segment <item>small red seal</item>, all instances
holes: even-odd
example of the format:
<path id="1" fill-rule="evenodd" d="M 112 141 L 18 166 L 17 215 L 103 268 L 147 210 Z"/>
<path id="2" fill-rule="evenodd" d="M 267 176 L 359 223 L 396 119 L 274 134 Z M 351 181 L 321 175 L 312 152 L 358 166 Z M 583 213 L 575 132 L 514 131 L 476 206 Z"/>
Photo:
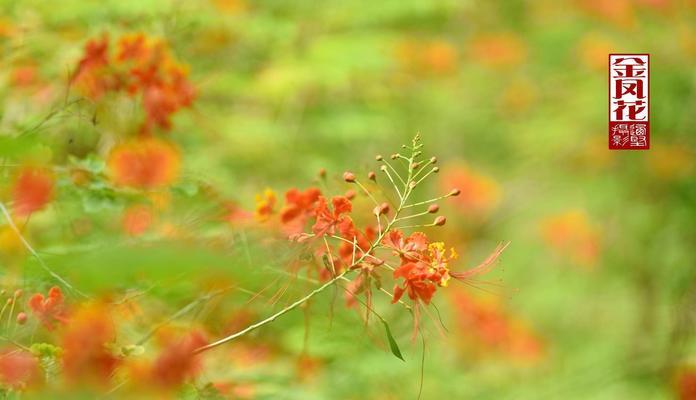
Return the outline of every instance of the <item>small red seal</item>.
<path id="1" fill-rule="evenodd" d="M 650 148 L 649 99 L 649 54 L 609 54 L 609 121 L 608 144 L 610 150 L 646 150 Z"/>

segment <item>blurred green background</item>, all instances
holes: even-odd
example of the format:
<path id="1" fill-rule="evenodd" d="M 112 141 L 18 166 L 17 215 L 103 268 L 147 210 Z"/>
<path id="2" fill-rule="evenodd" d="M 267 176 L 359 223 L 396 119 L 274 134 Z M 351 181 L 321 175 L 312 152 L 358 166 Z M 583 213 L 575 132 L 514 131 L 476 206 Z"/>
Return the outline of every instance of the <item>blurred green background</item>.
<path id="1" fill-rule="evenodd" d="M 187 233 L 188 250 L 176 252 L 173 245 L 148 237 L 155 249 L 131 248 L 113 222 L 132 199 L 94 187 L 85 192 L 62 185 L 55 204 L 32 221 L 30 235 L 48 263 L 90 291 L 158 283 L 152 293 L 159 308 L 170 313 L 192 299 L 198 288 L 182 279 L 216 269 L 253 288 L 264 287 L 263 263 L 274 264 L 278 254 L 259 254 L 249 243 L 263 239 L 209 221 L 215 207 L 204 188 L 253 210 L 255 194 L 270 186 L 281 197 L 286 188 L 311 186 L 320 168 L 326 168 L 334 192 L 348 189 L 338 178 L 345 168 L 363 174 L 374 168 L 374 154 L 395 152 L 420 131 L 428 153 L 442 160 L 442 172 L 427 190 L 435 194 L 460 186 L 464 195 L 442 205 L 449 222 L 443 231 L 428 232 L 461 250 L 461 268 L 477 264 L 502 240 L 512 241 L 499 266 L 477 290 L 456 284 L 437 300 L 447 331 L 440 335 L 435 318 L 424 318 L 427 340 L 422 399 L 672 399 L 679 389 L 677 374 L 696 360 L 693 333 L 696 301 L 694 141 L 696 137 L 696 4 L 693 0 L 535 1 L 243 1 L 66 1 L 2 1 L 0 21 L 0 131 L 5 161 L 29 156 L 59 165 L 99 163 L 109 145 L 109 125 L 89 123 L 95 112 L 88 106 L 61 111 L 24 145 L 12 147 L 10 140 L 64 103 L 68 78 L 89 38 L 135 32 L 166 39 L 177 59 L 186 65 L 199 94 L 191 110 L 177 112 L 170 138 L 182 148 L 182 177 L 172 190 L 175 204 L 163 219 Z M 232 362 L 212 359 L 202 380 L 231 380 L 242 398 L 305 399 L 417 399 L 421 374 L 421 342 L 411 341 L 409 316 L 384 306 L 406 358 L 405 364 L 384 350 L 381 327 L 365 329 L 358 315 L 339 304 L 329 317 L 330 294 L 315 300 L 307 332 L 301 311 L 292 314 L 229 350 Z M 651 53 L 652 148 L 648 151 L 607 151 L 607 54 L 614 52 Z M 23 259 L 22 281 L 29 286 L 48 281 L 32 259 Z M 245 300 L 229 298 L 214 313 L 236 313 Z M 17 277 L 11 256 L 3 257 L 5 283 Z M 272 307 L 262 302 L 252 307 L 251 315 L 266 316 Z M 148 282 L 128 283 L 147 264 Z M 17 84 L 27 70 L 33 70 L 29 85 Z M 4 239 L 2 249 L 10 253 L 13 245 Z M 87 222 L 88 233 L 74 234 Z"/>

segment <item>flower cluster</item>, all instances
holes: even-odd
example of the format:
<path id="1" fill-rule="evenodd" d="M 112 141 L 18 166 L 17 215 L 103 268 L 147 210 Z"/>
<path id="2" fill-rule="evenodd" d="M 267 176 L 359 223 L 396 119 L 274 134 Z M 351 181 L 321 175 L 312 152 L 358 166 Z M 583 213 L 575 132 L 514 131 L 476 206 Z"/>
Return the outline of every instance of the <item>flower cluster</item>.
<path id="1" fill-rule="evenodd" d="M 356 190 L 349 190 L 343 195 L 328 197 L 317 188 L 311 187 L 305 190 L 291 189 L 285 193 L 285 201 L 279 213 L 275 213 L 276 195 L 269 189 L 257 198 L 256 216 L 259 220 L 273 223 L 273 216 L 278 214 L 279 229 L 304 248 L 303 254 L 311 254 L 309 266 L 317 267 L 323 286 L 279 313 L 287 312 L 330 285 L 346 282 L 345 290 L 348 304 L 353 305 L 360 302 L 367 307 L 366 319 L 373 310 L 372 306 L 374 289 L 389 296 L 392 303 L 400 303 L 413 310 L 416 327 L 418 323 L 418 307 L 429 305 L 438 289 L 446 287 L 452 278 L 466 282 L 489 270 L 506 246 L 501 245 L 480 265 L 465 271 L 454 271 L 452 264 L 458 257 L 454 249 L 446 247 L 443 242 L 431 241 L 420 228 L 439 227 L 447 223 L 444 215 L 435 216 L 441 210 L 436 201 L 460 195 L 462 190 L 452 189 L 442 196 L 418 202 L 410 202 L 413 191 L 429 177 L 439 172 L 436 158 L 423 158 L 420 137 L 416 136 L 410 146 L 403 146 L 410 154 L 393 154 L 387 159 L 381 156 L 376 157 L 385 181 L 394 193 L 392 197 L 378 186 L 377 173 L 370 171 L 364 184 L 353 172 L 345 172 L 342 177 L 345 184 L 354 185 Z M 395 282 L 392 294 L 382 286 L 387 275 Z M 431 216 L 431 222 L 409 225 L 409 221 Z M 373 204 L 366 209 L 359 205 L 366 199 Z M 237 337 L 232 335 L 213 344 L 217 345 Z M 402 301 L 405 294 L 411 301 L 410 305 Z M 326 179 L 326 172 L 322 171 L 319 178 Z M 376 193 L 381 193 L 385 198 L 378 200 Z M 358 193 L 364 195 L 363 199 L 358 199 Z"/>
<path id="2" fill-rule="evenodd" d="M 115 52 L 109 52 L 110 42 L 108 36 L 88 41 L 85 47 L 84 53 L 70 82 L 87 97 L 96 101 L 109 92 L 125 92 L 131 96 L 140 95 L 145 115 L 145 120 L 140 128 L 143 133 L 149 133 L 154 128 L 168 130 L 172 127 L 171 118 L 180 108 L 191 106 L 195 96 L 195 90 L 187 78 L 187 70 L 172 57 L 165 42 L 138 33 L 123 36 L 118 39 Z"/>

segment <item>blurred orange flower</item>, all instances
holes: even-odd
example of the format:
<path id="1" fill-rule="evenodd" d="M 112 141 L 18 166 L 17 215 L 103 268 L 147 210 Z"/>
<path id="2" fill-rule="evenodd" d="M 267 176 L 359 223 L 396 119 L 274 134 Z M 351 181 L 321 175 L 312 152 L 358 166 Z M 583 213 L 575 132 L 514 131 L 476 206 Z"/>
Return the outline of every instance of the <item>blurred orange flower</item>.
<path id="1" fill-rule="evenodd" d="M 255 217 L 260 221 L 267 221 L 274 212 L 276 201 L 276 196 L 274 191 L 270 188 L 266 188 L 262 194 L 257 194 L 255 200 L 256 204 L 255 211 Z"/>
<path id="2" fill-rule="evenodd" d="M 567 256 L 574 262 L 586 267 L 591 267 L 595 265 L 599 256 L 600 246 L 600 235 L 598 230 L 590 221 L 586 213 L 581 210 L 571 210 L 557 215 L 551 216 L 541 221 L 541 231 L 544 241 L 550 246 L 561 254 Z"/>
<path id="3" fill-rule="evenodd" d="M 505 68 L 517 66 L 524 62 L 527 57 L 527 48 L 524 42 L 518 37 L 511 33 L 503 32 L 498 33 L 484 34 L 473 37 L 469 44 L 469 50 L 471 59 L 479 62 L 485 66 L 493 68 Z"/>
<path id="4" fill-rule="evenodd" d="M 677 394 L 679 400 L 696 400 L 696 370 L 692 367 L 682 367 L 677 373 L 675 379 L 675 387 Z"/>
<path id="5" fill-rule="evenodd" d="M 581 9 L 585 11 L 588 15 L 625 27 L 629 27 L 633 25 L 635 21 L 634 6 L 631 0 L 614 0 L 610 1 L 602 0 L 577 0 L 576 2 Z"/>
<path id="6" fill-rule="evenodd" d="M 113 355 L 107 346 L 115 340 L 116 333 L 114 324 L 110 318 L 110 310 L 104 305 L 100 303 L 88 303 L 81 306 L 70 318 L 70 323 L 66 325 L 62 335 L 63 361 L 64 372 L 71 381 L 90 381 L 96 383 L 107 383 L 119 362 L 118 358 Z"/>
<path id="7" fill-rule="evenodd" d="M 456 206 L 458 211 L 467 216 L 482 219 L 486 217 L 490 212 L 498 206 L 501 198 L 501 190 L 497 182 L 491 178 L 475 171 L 463 164 L 446 166 L 440 176 L 439 181 L 440 186 L 444 192 L 448 192 L 454 188 L 460 189 L 461 193 L 457 196 L 447 199 L 450 203 Z"/>
<path id="8" fill-rule="evenodd" d="M 169 142 L 154 138 L 140 138 L 114 147 L 108 158 L 108 166 L 112 180 L 118 185 L 144 189 L 151 189 L 171 185 L 177 178 L 180 165 L 180 152 Z"/>
<path id="9" fill-rule="evenodd" d="M 37 74 L 37 70 L 36 66 L 32 65 L 27 65 L 25 66 L 17 67 L 12 71 L 11 80 L 11 85 L 18 87 L 29 87 L 34 85 L 38 83 Z"/>
<path id="10" fill-rule="evenodd" d="M 537 361 L 544 355 L 544 344 L 541 339 L 521 322 L 509 316 L 498 303 L 481 301 L 461 291 L 455 291 L 451 298 L 455 309 L 457 325 L 465 335 L 476 340 L 489 350 L 499 351 L 521 361 Z"/>
<path id="11" fill-rule="evenodd" d="M 102 97 L 107 91 L 115 88 L 116 81 L 109 74 L 107 68 L 109 61 L 108 57 L 109 39 L 107 35 L 103 35 L 100 39 L 92 39 L 87 42 L 84 49 L 84 55 L 79 62 L 71 80 L 71 84 L 76 86 L 86 97 L 96 100 Z"/>
<path id="12" fill-rule="evenodd" d="M 207 344 L 207 341 L 202 333 L 198 331 L 193 331 L 183 338 L 171 341 L 164 348 L 158 357 L 154 362 L 150 371 L 150 378 L 157 384 L 164 387 L 175 388 L 185 382 L 185 380 L 195 377 L 201 367 L 199 357 L 193 353 L 196 349 Z"/>
<path id="13" fill-rule="evenodd" d="M 451 73 L 456 70 L 458 57 L 456 49 L 452 44 L 447 41 L 441 39 L 431 40 L 420 40 L 408 39 L 399 43 L 396 48 L 396 57 L 404 69 L 412 73 L 419 75 L 434 75 Z"/>
<path id="14" fill-rule="evenodd" d="M 28 303 L 29 307 L 43 325 L 48 329 L 52 329 L 55 322 L 66 323 L 66 313 L 62 291 L 59 287 L 55 286 L 50 288 L 46 297 L 40 293 L 36 293 L 30 298 Z"/>
<path id="15" fill-rule="evenodd" d="M 97 100 L 108 91 L 119 91 L 124 90 L 131 95 L 141 93 L 143 106 L 146 117 L 141 127 L 141 132 L 147 134 L 155 127 L 167 130 L 171 128 L 171 116 L 181 108 L 190 106 L 195 96 L 195 90 L 188 80 L 186 68 L 178 63 L 170 54 L 164 41 L 147 37 L 141 33 L 125 35 L 119 38 L 116 44 L 116 56 L 109 54 L 109 38 L 105 34 L 101 39 L 88 41 L 82 58 L 72 79 L 72 83 L 87 97 Z"/>
<path id="16" fill-rule="evenodd" d="M 14 211 L 17 216 L 25 216 L 30 214 L 43 208 L 53 198 L 54 177 L 53 173 L 48 169 L 35 167 L 23 167 L 19 171 L 14 180 L 13 191 Z"/>
<path id="17" fill-rule="evenodd" d="M 153 221 L 153 214 L 150 207 L 142 205 L 134 205 L 125 210 L 122 220 L 122 225 L 125 232 L 129 235 L 134 236 L 138 236 L 144 233 L 151 225 Z"/>
<path id="18" fill-rule="evenodd" d="M 38 360 L 29 352 L 21 350 L 4 349 L 0 351 L 0 384 L 15 388 L 23 388 L 27 385 L 40 379 L 40 372 Z"/>

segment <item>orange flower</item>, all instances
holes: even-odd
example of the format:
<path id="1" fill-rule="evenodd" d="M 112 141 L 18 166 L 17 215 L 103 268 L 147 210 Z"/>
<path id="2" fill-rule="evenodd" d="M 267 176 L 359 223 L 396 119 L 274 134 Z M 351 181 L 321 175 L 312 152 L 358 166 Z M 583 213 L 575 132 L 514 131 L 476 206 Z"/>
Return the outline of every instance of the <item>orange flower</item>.
<path id="1" fill-rule="evenodd" d="M 14 210 L 16 215 L 21 216 L 25 216 L 41 209 L 50 201 L 53 195 L 54 177 L 52 173 L 47 169 L 31 167 L 23 167 L 19 172 L 14 181 L 13 192 Z"/>
<path id="2" fill-rule="evenodd" d="M 320 196 L 315 210 L 316 214 L 316 221 L 312 228 L 313 233 L 318 236 L 321 236 L 325 234 L 334 235 L 335 227 L 345 220 L 346 222 L 349 218 L 346 214 L 352 212 L 352 204 L 346 197 L 340 196 L 334 196 L 332 199 L 333 210 L 329 209 L 326 199 Z"/>
<path id="3" fill-rule="evenodd" d="M 150 372 L 151 379 L 160 386 L 172 388 L 178 387 L 188 379 L 195 377 L 200 371 L 200 360 L 193 352 L 198 348 L 207 344 L 207 341 L 201 332 L 195 331 L 189 334 L 181 340 L 171 342 L 164 348 L 158 358 L 155 360 Z"/>
<path id="4" fill-rule="evenodd" d="M 180 163 L 180 155 L 174 145 L 164 140 L 153 138 L 142 138 L 116 146 L 111 152 L 108 159 L 108 165 L 112 179 L 117 185 L 133 187 L 143 189 L 151 189 L 166 186 L 174 182 L 178 175 Z"/>
<path id="5" fill-rule="evenodd" d="M 0 383 L 15 388 L 21 388 L 39 379 L 40 373 L 38 362 L 36 358 L 28 352 L 6 349 L 0 352 Z"/>
<path id="6" fill-rule="evenodd" d="M 104 305 L 99 303 L 87 303 L 80 308 L 71 316 L 70 323 L 66 325 L 62 336 L 63 364 L 65 374 L 71 380 L 85 380 L 106 384 L 120 361 L 108 350 L 107 345 L 115 340 L 115 327 L 109 316 L 111 311 Z"/>
<path id="7" fill-rule="evenodd" d="M 484 345 L 486 348 L 503 352 L 517 359 L 528 361 L 536 361 L 543 355 L 543 342 L 523 324 L 508 315 L 499 304 L 478 300 L 462 292 L 455 292 L 452 298 L 457 318 L 458 325 L 462 332 Z"/>
<path id="8" fill-rule="evenodd" d="M 455 197 L 450 197 L 448 201 L 455 205 L 460 212 L 469 217 L 474 217 L 480 219 L 484 218 L 500 203 L 501 191 L 499 185 L 491 178 L 475 171 L 464 165 L 454 165 L 443 168 L 439 181 L 443 191 L 447 192 L 454 188 L 460 189 L 461 193 Z"/>
<path id="9" fill-rule="evenodd" d="M 141 205 L 134 205 L 125 210 L 122 221 L 122 225 L 125 232 L 129 235 L 134 236 L 138 236 L 145 232 L 151 225 L 153 220 L 153 216 L 152 211 L 149 207 Z"/>
<path id="10" fill-rule="evenodd" d="M 675 388 L 678 395 L 678 400 L 692 400 L 696 399 L 696 370 L 691 365 L 686 367 L 682 367 L 678 372 L 675 379 Z"/>
<path id="11" fill-rule="evenodd" d="M 424 75 L 434 75 L 450 73 L 456 70 L 457 64 L 457 52 L 452 44 L 444 40 L 440 40 L 422 41 L 409 39 L 398 44 L 396 48 L 396 56 L 404 69 L 415 74 Z"/>
<path id="12" fill-rule="evenodd" d="M 108 91 L 118 92 L 124 90 L 131 95 L 141 93 L 143 106 L 146 117 L 141 127 L 142 133 L 150 133 L 154 126 L 166 130 L 171 128 L 171 116 L 181 108 L 190 106 L 195 96 L 195 90 L 188 80 L 186 69 L 177 63 L 171 56 L 165 43 L 160 40 L 149 39 L 145 35 L 138 33 L 123 36 L 119 38 L 115 57 L 109 55 L 109 41 L 107 35 L 98 40 L 91 40 L 87 42 L 84 56 L 80 61 L 71 81 L 88 97 L 97 100 Z"/>
<path id="13" fill-rule="evenodd" d="M 511 33 L 496 33 L 477 36 L 471 40 L 469 47 L 472 59 L 480 61 L 484 65 L 493 68 L 507 68 L 517 66 L 526 60 L 527 56 L 527 50 L 523 41 Z"/>
<path id="14" fill-rule="evenodd" d="M 584 211 L 578 210 L 572 210 L 553 216 L 547 218 L 541 222 L 541 226 L 542 236 L 546 243 L 560 253 L 569 256 L 573 262 L 589 267 L 596 263 L 599 253 L 599 244 L 600 240 L 598 230 L 591 224 L 587 215 Z"/>
<path id="15" fill-rule="evenodd" d="M 29 87 L 34 85 L 38 82 L 37 75 L 37 69 L 34 65 L 29 65 L 16 68 L 12 71 L 11 80 L 12 85 L 19 87 Z"/>
<path id="16" fill-rule="evenodd" d="M 310 214 L 311 215 L 318 200 L 321 195 L 321 191 L 317 188 L 310 187 L 301 193 L 298 189 L 292 188 L 285 193 L 285 205 L 281 211 L 280 215 L 282 224 L 288 224 L 300 218 L 303 226 L 306 219 Z"/>
<path id="17" fill-rule="evenodd" d="M 108 54 L 109 42 L 108 36 L 104 35 L 101 39 L 97 39 L 89 40 L 85 46 L 85 53 L 83 57 L 79 62 L 71 81 L 84 95 L 92 99 L 98 99 L 104 95 L 107 91 L 113 89 L 116 81 L 113 76 L 109 75 L 106 67 L 109 65 L 109 58 Z"/>
<path id="18" fill-rule="evenodd" d="M 632 0 L 614 0 L 610 1 L 602 0 L 578 0 L 577 3 L 587 14 L 604 20 L 623 27 L 631 27 L 635 21 L 635 10 Z"/>
<path id="19" fill-rule="evenodd" d="M 66 323 L 66 318 L 63 294 L 60 288 L 56 286 L 50 288 L 47 297 L 40 293 L 33 294 L 28 303 L 30 308 L 44 326 L 48 329 L 52 329 L 54 322 Z"/>

